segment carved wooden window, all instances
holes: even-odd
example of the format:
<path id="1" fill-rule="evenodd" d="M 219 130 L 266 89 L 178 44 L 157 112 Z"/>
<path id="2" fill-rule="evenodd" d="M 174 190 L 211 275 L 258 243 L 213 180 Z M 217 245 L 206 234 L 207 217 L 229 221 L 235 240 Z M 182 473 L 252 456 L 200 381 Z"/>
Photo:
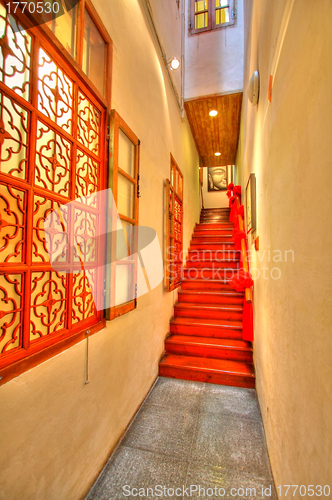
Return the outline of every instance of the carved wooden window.
<path id="1" fill-rule="evenodd" d="M 183 176 L 172 155 L 171 157 L 170 180 L 166 180 L 166 264 L 166 270 L 165 274 L 166 280 L 166 287 L 167 291 L 175 290 L 181 283 L 182 268 L 183 234 Z"/>
<path id="2" fill-rule="evenodd" d="M 189 29 L 191 34 L 194 34 L 215 29 L 226 27 L 234 24 L 236 16 L 236 10 L 234 6 L 234 0 L 191 0 L 190 8 L 191 12 L 190 26 Z"/>
<path id="3" fill-rule="evenodd" d="M 134 133 L 116 111 L 112 110 L 111 116 L 110 139 L 110 160 L 111 165 L 110 186 L 113 191 L 113 195 L 120 221 L 121 226 L 118 227 L 116 214 L 112 214 L 109 220 L 109 230 L 110 238 L 108 246 L 108 262 L 111 262 L 111 272 L 108 278 L 107 294 L 111 294 L 107 298 L 107 303 L 111 305 L 107 315 L 108 319 L 112 319 L 134 309 L 137 305 L 137 233 L 134 228 L 138 226 L 139 192 L 139 149 L 140 141 Z"/>
<path id="4" fill-rule="evenodd" d="M 93 94 L 67 61 L 61 58 L 51 43 L 47 42 L 40 29 L 26 30 L 18 29 L 20 21 L 8 16 L 4 5 L 0 4 L 0 284 L 0 370 L 3 382 L 83 338 L 87 329 L 96 331 L 103 323 L 103 313 L 96 310 L 94 299 L 102 290 L 91 290 L 89 276 L 102 272 L 98 266 L 104 252 L 95 237 L 98 233 L 101 216 L 97 208 L 87 206 L 85 213 L 72 202 L 70 211 L 47 232 L 53 246 L 62 243 L 69 221 L 75 228 L 75 235 L 71 235 L 61 257 L 67 268 L 67 272 L 52 270 L 47 250 L 44 221 L 50 212 L 74 200 L 105 188 L 106 130 L 107 109 Z M 85 254 L 71 249 L 78 238 L 92 242 L 89 248 L 89 265 L 84 267 Z"/>

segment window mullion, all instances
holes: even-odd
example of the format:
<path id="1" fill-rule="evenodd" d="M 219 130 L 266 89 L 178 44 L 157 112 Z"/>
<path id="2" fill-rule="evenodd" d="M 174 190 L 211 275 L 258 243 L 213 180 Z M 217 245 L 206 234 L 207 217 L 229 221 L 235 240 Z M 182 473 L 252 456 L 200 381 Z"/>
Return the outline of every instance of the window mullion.
<path id="1" fill-rule="evenodd" d="M 77 61 L 80 67 L 82 68 L 83 58 L 83 50 L 84 28 L 84 20 L 85 4 L 85 0 L 80 0 L 78 6 L 78 16 L 77 37 Z"/>

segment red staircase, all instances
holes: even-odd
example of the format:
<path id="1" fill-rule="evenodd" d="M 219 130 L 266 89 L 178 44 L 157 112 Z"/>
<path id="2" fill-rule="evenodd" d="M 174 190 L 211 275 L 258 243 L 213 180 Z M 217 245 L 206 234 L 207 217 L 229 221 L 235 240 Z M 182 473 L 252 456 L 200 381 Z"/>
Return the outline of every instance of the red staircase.
<path id="1" fill-rule="evenodd" d="M 200 221 L 195 228 L 181 282 L 181 287 L 178 293 L 178 301 L 174 308 L 174 316 L 170 323 L 170 333 L 165 342 L 165 354 L 159 365 L 159 374 L 162 376 L 220 384 L 251 388 L 255 387 L 255 378 L 251 343 L 242 340 L 242 318 L 244 295 L 233 290 L 227 282 L 239 266 L 240 252 L 236 252 L 232 238 L 233 224 L 229 222 L 229 208 L 202 209 Z"/>

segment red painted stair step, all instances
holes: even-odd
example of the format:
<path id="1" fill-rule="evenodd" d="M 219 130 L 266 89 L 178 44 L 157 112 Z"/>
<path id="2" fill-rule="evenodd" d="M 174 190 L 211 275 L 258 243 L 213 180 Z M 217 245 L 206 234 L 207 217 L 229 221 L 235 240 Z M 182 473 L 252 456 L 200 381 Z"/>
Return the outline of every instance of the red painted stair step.
<path id="1" fill-rule="evenodd" d="M 201 290 L 227 291 L 234 291 L 230 286 L 227 280 L 216 280 L 208 278 L 206 279 L 198 279 L 182 278 L 181 281 L 181 289 L 184 290 L 188 289 Z"/>
<path id="2" fill-rule="evenodd" d="M 230 321 L 235 320 L 242 321 L 242 316 L 243 310 L 242 306 L 222 306 L 224 307 L 213 305 L 202 305 L 183 303 L 177 303 L 174 308 L 175 317 L 179 317 L 213 319 L 222 319 Z"/>
<path id="3" fill-rule="evenodd" d="M 228 359 L 244 361 L 251 363 L 253 362 L 252 349 L 249 342 L 246 342 L 237 340 L 190 336 L 174 334 L 171 334 L 165 341 L 166 352 L 168 353 L 185 355 L 190 356 L 198 356 L 207 358 L 222 359 Z"/>
<path id="4" fill-rule="evenodd" d="M 222 360 L 188 356 L 181 356 L 173 354 L 165 354 L 159 365 L 159 374 L 162 376 L 212 383 L 235 386 L 255 388 L 255 377 L 253 365 L 239 361 Z"/>
<path id="5" fill-rule="evenodd" d="M 205 291 L 183 290 L 179 290 L 178 295 L 178 299 L 179 303 L 211 304 L 226 305 L 230 304 L 243 306 L 244 294 L 233 292 L 223 292 L 225 293 L 217 292 Z"/>
<path id="6" fill-rule="evenodd" d="M 188 252 L 187 257 L 188 261 L 204 262 L 211 261 L 223 261 L 234 260 L 239 261 L 240 257 L 240 252 L 234 250 L 225 250 L 227 251 L 219 250 L 216 251 L 212 250 L 195 250 Z"/>
<path id="7" fill-rule="evenodd" d="M 242 322 L 234 320 L 232 321 L 225 320 L 203 319 L 175 317 L 170 322 L 170 332 L 185 335 L 208 337 L 225 338 L 242 340 Z"/>

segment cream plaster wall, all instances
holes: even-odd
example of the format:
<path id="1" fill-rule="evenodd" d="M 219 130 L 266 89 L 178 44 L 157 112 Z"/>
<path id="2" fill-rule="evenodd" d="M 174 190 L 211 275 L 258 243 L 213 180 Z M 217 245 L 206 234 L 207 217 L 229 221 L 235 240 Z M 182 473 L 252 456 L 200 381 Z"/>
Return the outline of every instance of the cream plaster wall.
<path id="1" fill-rule="evenodd" d="M 276 485 L 293 484 L 331 485 L 332 455 L 332 388 L 331 365 L 332 348 L 331 321 L 331 120 L 332 113 L 331 73 L 331 34 L 332 4 L 330 0 L 320 0 L 314 3 L 301 0 L 279 0 L 275 2 L 264 0 L 246 0 L 245 5 L 245 86 L 254 70 L 259 70 L 261 79 L 259 105 L 252 108 L 244 91 L 241 128 L 237 163 L 238 181 L 244 189 L 250 172 L 255 172 L 257 180 L 257 229 L 253 237 L 260 236 L 260 250 L 255 254 L 250 240 L 250 248 L 254 255 L 250 266 L 255 278 L 254 293 L 254 315 L 255 331 L 254 356 L 257 378 L 257 388 L 272 467 Z M 272 103 L 267 100 L 269 74 L 273 76 Z M 270 273 L 273 268 L 281 269 L 279 279 L 272 279 Z M 294 251 L 294 263 L 289 252 L 285 263 L 285 250 Z M 303 498 L 298 490 L 293 499 Z M 272 275 L 277 278 L 280 271 L 274 269 Z"/>
<path id="2" fill-rule="evenodd" d="M 164 292 L 164 285 L 160 284 L 155 290 L 138 299 L 138 309 L 107 324 L 107 328 L 90 338 L 89 370 L 91 383 L 85 385 L 86 342 L 82 342 L 4 385 L 0 389 L 0 418 L 1 436 L 0 459 L 0 499 L 7 500 L 77 500 L 83 498 L 101 470 L 107 458 L 126 428 L 157 376 L 159 359 L 164 349 L 164 339 L 168 332 L 175 294 Z M 96 0 L 94 4 L 114 42 L 112 104 L 141 140 L 140 157 L 141 188 L 139 224 L 154 227 L 163 245 L 163 187 L 165 178 L 169 177 L 171 152 L 184 174 L 184 249 L 188 247 L 193 227 L 199 216 L 198 156 L 187 121 L 182 119 L 162 61 L 158 47 L 141 0 Z M 180 38 L 179 25 L 168 18 L 169 39 Z M 158 7 L 156 1 L 153 6 L 155 11 Z M 168 15 L 174 16 L 172 9 Z"/>
<path id="3" fill-rule="evenodd" d="M 243 0 L 236 0 L 237 14 L 236 25 L 228 27 L 201 33 L 193 35 L 189 35 L 188 31 L 190 18 L 190 0 L 186 0 L 185 41 L 185 54 L 186 58 L 185 69 L 185 99 L 194 98 L 205 95 L 224 93 L 232 93 L 243 90 L 243 64 L 244 50 L 243 27 Z"/>
<path id="4" fill-rule="evenodd" d="M 203 192 L 204 208 L 217 208 L 228 207 L 228 199 L 226 195 L 226 191 L 218 192 L 208 192 L 208 168 L 204 166 L 203 173 Z"/>

